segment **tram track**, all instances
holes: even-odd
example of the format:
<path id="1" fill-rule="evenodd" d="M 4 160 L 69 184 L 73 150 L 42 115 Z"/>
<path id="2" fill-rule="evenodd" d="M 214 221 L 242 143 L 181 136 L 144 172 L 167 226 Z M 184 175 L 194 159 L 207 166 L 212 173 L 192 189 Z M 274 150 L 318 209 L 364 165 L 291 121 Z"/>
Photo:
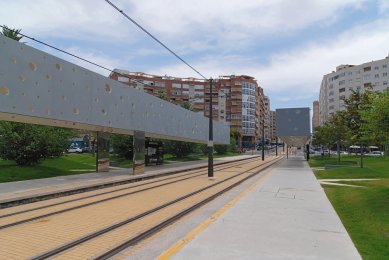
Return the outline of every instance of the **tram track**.
<path id="1" fill-rule="evenodd" d="M 141 177 L 134 178 L 122 180 L 117 180 L 107 183 L 97 184 L 90 186 L 73 189 L 65 191 L 56 192 L 48 194 L 43 195 L 39 195 L 27 198 L 23 198 L 11 200 L 10 201 L 0 202 L 0 210 L 38 202 L 74 195 L 81 194 L 85 192 L 89 192 L 97 190 L 104 189 L 127 184 L 148 180 L 156 178 L 178 174 L 189 171 L 187 169 L 181 169 L 167 172 L 153 175 L 144 175 Z M 214 167 L 221 166 L 232 163 L 251 160 L 260 157 L 258 156 L 249 158 L 237 159 L 233 161 L 221 162 L 214 164 Z M 197 170 L 201 171 L 207 168 L 207 165 L 200 166 L 196 166 L 190 170 Z"/>
<path id="2" fill-rule="evenodd" d="M 118 188 L 113 188 L 112 190 L 90 195 L 84 196 L 77 198 L 55 203 L 19 211 L 14 212 L 6 214 L 0 215 L 0 230 L 43 218 L 86 207 L 111 200 L 116 199 L 123 197 L 128 196 L 141 192 L 149 191 L 153 189 L 194 178 L 204 174 L 204 170 L 190 170 L 189 169 L 189 173 L 181 174 L 176 173 L 176 176 L 171 176 L 159 178 L 156 180 L 140 184 L 117 189 Z M 51 207 L 55 207 L 74 202 L 79 202 L 83 200 L 89 199 L 120 192 L 122 191 L 131 190 L 145 186 L 152 185 L 157 184 L 157 185 L 134 191 L 127 192 L 123 194 L 116 195 L 87 203 L 70 207 L 63 209 L 31 217 L 28 217 L 21 220 L 12 222 L 5 224 L 4 223 L 3 219 L 13 217 L 17 215 L 28 213 L 35 211 L 46 209 Z M 215 166 L 215 170 L 222 170 L 227 169 L 233 166 L 237 167 L 237 166 L 251 162 L 257 160 L 256 159 L 248 159 L 244 161 L 235 162 L 231 162 L 228 164 L 219 166 Z M 158 184 L 165 181 L 168 181 L 162 184 Z M 183 172 L 188 172 L 187 170 Z M 169 182 L 168 180 L 173 180 Z"/>
<path id="3" fill-rule="evenodd" d="M 20 250 L 20 245 L 14 243 L 15 239 L 28 242 L 31 252 L 20 252 L 21 258 L 36 256 L 32 259 L 63 259 L 78 258 L 83 259 L 104 257 L 105 254 L 113 254 L 110 249 L 119 247 L 123 248 L 153 234 L 158 230 L 171 223 L 224 193 L 257 174 L 263 168 L 271 166 L 275 161 L 266 162 L 258 165 L 258 160 L 248 165 L 244 171 L 239 166 L 235 168 L 237 173 L 225 172 L 226 178 L 219 171 L 218 180 L 211 184 L 204 175 L 192 180 L 187 180 L 184 184 L 176 183 L 158 189 L 148 195 L 134 198 L 130 201 L 144 201 L 144 205 L 127 207 L 133 203 L 125 204 L 121 200 L 112 206 L 93 207 L 93 211 L 81 209 L 66 213 L 36 221 L 22 224 L 0 232 L 0 240 L 4 241 L 4 246 L 13 252 Z M 173 190 L 175 195 L 164 195 L 164 191 Z M 113 215 L 107 211 L 110 207 L 118 212 Z M 145 228 L 144 222 L 153 223 Z M 190 186 L 196 188 L 188 192 Z M 118 237 L 126 237 L 118 242 Z M 115 214 L 121 218 L 112 218 Z M 153 199 L 148 203 L 148 198 Z M 118 209 L 116 205 L 120 205 Z"/>
<path id="4" fill-rule="evenodd" d="M 279 160 L 269 162 L 265 165 L 256 166 L 228 178 L 219 182 L 197 190 L 171 201 L 130 218 L 94 233 L 72 242 L 33 258 L 35 260 L 47 259 L 73 248 L 78 246 L 95 238 L 116 230 L 121 227 L 134 222 L 158 211 L 163 210 L 184 200 L 215 187 L 226 183 L 256 169 L 264 170 L 272 165 Z M 137 235 L 125 241 L 113 248 L 97 256 L 92 257 L 95 259 L 107 259 L 151 236 L 166 227 L 216 198 L 258 174 L 258 170 L 226 187 L 202 200 L 159 223 L 151 227 Z M 58 257 L 61 258 L 66 259 L 66 255 Z"/>

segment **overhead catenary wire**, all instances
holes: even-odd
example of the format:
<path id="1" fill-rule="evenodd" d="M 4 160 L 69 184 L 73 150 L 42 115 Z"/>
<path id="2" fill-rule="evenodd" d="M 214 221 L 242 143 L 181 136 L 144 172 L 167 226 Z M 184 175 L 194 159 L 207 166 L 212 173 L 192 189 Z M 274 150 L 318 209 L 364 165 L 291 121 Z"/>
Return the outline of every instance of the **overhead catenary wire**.
<path id="1" fill-rule="evenodd" d="M 196 69 L 181 57 L 157 38 L 142 26 L 138 23 L 132 18 L 110 1 L 109 0 L 105 0 L 106 2 L 119 12 L 125 17 L 129 20 L 153 39 L 167 50 L 177 58 L 189 67 L 195 72 L 203 78 L 203 79 L 208 80 L 205 76 Z"/>
<path id="2" fill-rule="evenodd" d="M 18 32 L 18 35 L 20 35 L 26 38 L 34 41 L 41 44 L 58 51 L 66 54 L 75 58 L 83 61 L 103 69 L 110 72 L 118 74 L 124 76 L 129 76 L 116 70 L 113 70 L 101 65 L 94 62 L 88 60 L 77 55 L 71 53 L 49 44 L 42 41 L 29 36 L 20 32 Z M 153 87 L 151 85 L 147 84 L 142 81 L 135 79 L 130 78 L 131 81 L 139 83 L 145 86 Z M 11 29 L 6 26 L 0 25 L 1 28 L 9 29 L 13 31 L 16 31 Z"/>

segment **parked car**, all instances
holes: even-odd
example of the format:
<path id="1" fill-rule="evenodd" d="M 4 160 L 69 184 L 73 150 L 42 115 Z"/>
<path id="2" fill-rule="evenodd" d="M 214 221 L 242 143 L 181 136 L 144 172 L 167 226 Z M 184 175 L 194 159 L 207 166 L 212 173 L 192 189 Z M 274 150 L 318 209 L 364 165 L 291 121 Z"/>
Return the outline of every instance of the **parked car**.
<path id="1" fill-rule="evenodd" d="M 83 147 L 82 150 L 82 152 L 89 152 L 90 150 L 90 148 L 88 147 Z"/>
<path id="2" fill-rule="evenodd" d="M 383 156 L 384 154 L 384 152 L 378 151 L 375 151 L 365 154 L 367 156 Z"/>
<path id="3" fill-rule="evenodd" d="M 82 153 L 83 152 L 81 148 L 77 147 L 71 147 L 66 151 L 69 153 Z"/>

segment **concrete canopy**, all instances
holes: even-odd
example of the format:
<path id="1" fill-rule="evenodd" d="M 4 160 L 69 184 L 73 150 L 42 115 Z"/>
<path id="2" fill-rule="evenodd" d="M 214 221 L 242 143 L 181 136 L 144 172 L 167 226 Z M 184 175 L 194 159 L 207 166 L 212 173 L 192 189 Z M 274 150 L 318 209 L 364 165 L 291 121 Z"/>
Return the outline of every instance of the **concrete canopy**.
<path id="1" fill-rule="evenodd" d="M 5 120 L 47 125 L 133 135 L 134 131 L 144 131 L 148 137 L 204 143 L 208 143 L 208 118 L 148 94 L 141 90 L 130 88 L 123 84 L 34 48 L 0 35 L 0 120 Z M 229 127 L 220 122 L 214 122 L 214 143 L 229 144 Z"/>
<path id="2" fill-rule="evenodd" d="M 276 109 L 276 130 L 277 136 L 290 146 L 299 147 L 303 146 L 309 141 L 310 135 L 310 127 L 309 108 L 287 108 L 285 109 Z"/>

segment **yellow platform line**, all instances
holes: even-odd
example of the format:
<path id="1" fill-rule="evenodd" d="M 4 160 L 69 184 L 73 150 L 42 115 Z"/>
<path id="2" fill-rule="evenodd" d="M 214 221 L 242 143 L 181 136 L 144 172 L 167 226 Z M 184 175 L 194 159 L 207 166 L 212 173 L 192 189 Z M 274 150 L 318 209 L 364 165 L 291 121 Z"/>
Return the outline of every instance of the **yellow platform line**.
<path id="1" fill-rule="evenodd" d="M 248 188 L 240 193 L 240 194 L 224 206 L 217 212 L 189 233 L 182 239 L 161 254 L 157 259 L 160 260 L 168 260 L 171 256 L 175 254 L 182 248 L 192 240 L 199 234 L 208 227 L 211 223 L 215 221 L 230 208 L 235 204 L 243 197 L 261 183 L 265 180 L 271 175 L 273 170 L 270 171 L 270 172 L 258 180 Z"/>

